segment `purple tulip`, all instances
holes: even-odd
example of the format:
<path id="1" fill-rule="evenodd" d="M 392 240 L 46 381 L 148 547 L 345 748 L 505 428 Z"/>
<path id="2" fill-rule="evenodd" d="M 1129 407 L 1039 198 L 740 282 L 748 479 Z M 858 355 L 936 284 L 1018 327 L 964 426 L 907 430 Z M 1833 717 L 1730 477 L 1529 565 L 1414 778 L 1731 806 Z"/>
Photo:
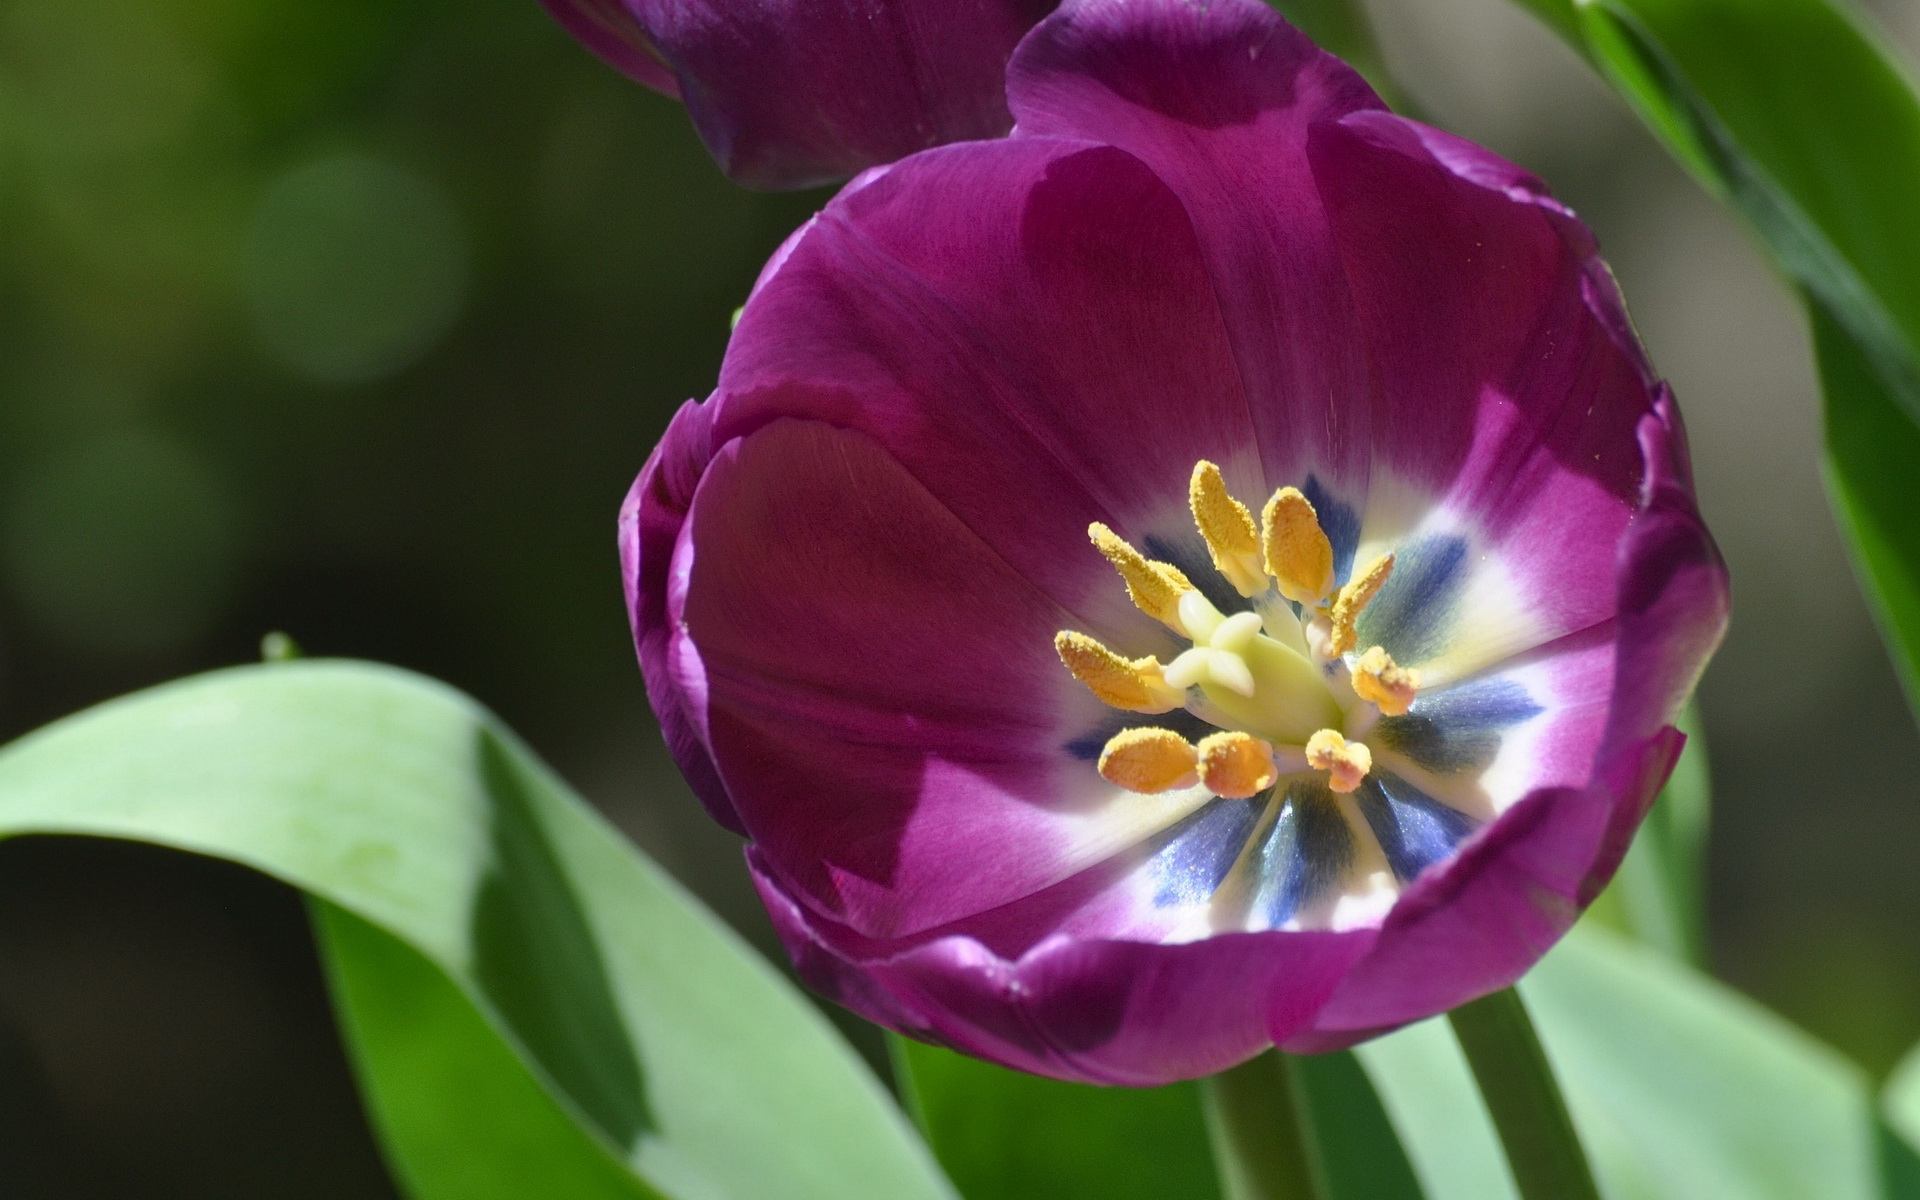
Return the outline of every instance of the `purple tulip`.
<path id="1" fill-rule="evenodd" d="M 709 401 L 683 406 L 634 487 L 620 525 L 631 611 L 649 695 L 679 762 L 714 817 L 745 836 L 757 885 L 804 979 L 885 1026 L 1064 1080 L 1150 1085 L 1217 1072 L 1273 1044 L 1301 1052 L 1341 1047 L 1508 985 L 1540 957 L 1610 877 L 1681 747 L 1671 723 L 1724 631 L 1727 576 L 1696 510 L 1679 413 L 1647 365 L 1588 230 L 1533 177 L 1467 142 L 1387 113 L 1359 77 L 1253 0 L 1071 0 L 1025 39 L 1008 69 L 1014 136 L 930 150 L 859 177 L 779 251 L 752 293 Z"/>
<path id="2" fill-rule="evenodd" d="M 860 170 L 947 142 L 1001 136 L 1012 124 L 1004 92 L 1006 62 L 1021 36 L 1059 0 L 542 0 L 561 24 L 610 64 L 651 88 L 684 101 L 707 148 L 731 178 L 752 188 L 798 188 L 845 178 Z"/>

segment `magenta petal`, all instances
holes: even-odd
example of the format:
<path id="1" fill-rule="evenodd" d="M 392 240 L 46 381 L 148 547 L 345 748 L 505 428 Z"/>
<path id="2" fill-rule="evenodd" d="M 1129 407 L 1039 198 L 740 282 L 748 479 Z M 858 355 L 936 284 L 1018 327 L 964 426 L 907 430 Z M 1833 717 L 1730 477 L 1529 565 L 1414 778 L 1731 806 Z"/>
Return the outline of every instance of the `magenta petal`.
<path id="1" fill-rule="evenodd" d="M 1054 938 L 1009 961 L 964 935 L 953 935 L 864 959 L 834 947 L 821 922 L 793 903 L 768 875 L 755 871 L 756 884 L 803 979 L 821 993 L 888 1027 L 1022 1070 L 1086 1083 L 1154 1086 L 1219 1072 L 1252 1056 L 1306 1022 L 1373 938 L 1373 932 L 1294 934 L 1230 934 L 1174 946 L 1089 938 Z"/>
<path id="2" fill-rule="evenodd" d="M 669 578 L 674 551 L 701 475 L 711 458 L 708 408 L 690 401 L 679 410 L 633 486 L 621 510 L 618 532 L 626 599 L 649 700 L 672 755 L 705 808 L 720 824 L 740 834 L 746 832 L 712 761 L 696 709 L 690 707 L 669 666 L 670 648 L 678 623 L 669 613 Z"/>
<path id="3" fill-rule="evenodd" d="M 1119 147 L 1141 159 L 1179 196 L 1193 220 L 1228 323 L 1235 355 L 1254 414 L 1257 444 L 1271 481 L 1297 481 L 1316 467 L 1340 482 L 1364 484 L 1369 456 L 1368 397 L 1374 388 L 1355 326 L 1356 315 L 1307 157 L 1310 132 L 1318 126 L 1381 103 L 1359 76 L 1258 3 L 1193 4 L 1176 0 L 1076 0 L 1045 22 L 1023 43 L 1008 70 L 1008 91 L 1020 134 L 1088 138 Z"/>
<path id="4" fill-rule="evenodd" d="M 1053 0 L 657 0 L 626 0 L 639 28 L 678 80 L 678 89 L 707 148 L 731 178 L 753 188 L 797 188 L 845 178 L 864 168 L 948 142 L 998 137 L 1011 125 L 1004 94 L 1003 67 L 1027 29 L 1053 6 Z M 588 36 L 603 25 L 618 26 L 611 14 L 592 22 L 556 7 L 565 24 L 616 65 L 635 75 L 618 39 Z M 596 15 L 610 1 L 594 0 Z"/>
<path id="5" fill-rule="evenodd" d="M 1039 890 L 1108 857 L 1184 814 L 1179 802 L 1119 792 L 1066 751 L 1067 743 L 1105 719 L 1105 710 L 1060 668 L 1051 640 L 1067 615 L 974 536 L 867 436 L 821 423 L 787 420 L 723 445 L 701 481 L 680 545 L 697 547 L 680 616 L 689 653 L 674 663 L 682 695 L 700 691 L 708 743 L 742 823 L 794 897 L 871 936 L 900 936 L 977 913 Z"/>
<path id="6" fill-rule="evenodd" d="M 1249 448 L 1252 428 L 1220 312 L 1185 210 L 1151 172 L 1128 154 L 1075 142 L 1029 139 L 938 150 L 895 165 L 832 203 L 791 246 L 748 303 L 723 369 L 716 437 L 732 439 L 784 415 L 813 417 L 867 432 L 1007 562 L 1101 634 L 1149 638 L 1135 652 L 1159 650 L 1163 636 L 1131 608 L 1085 540 L 1089 522 L 1104 521 L 1131 538 L 1166 530 L 1192 535 L 1183 489 L 1197 459 L 1220 461 L 1243 493 L 1258 498 L 1268 489 Z M 986 470 L 1008 486 L 981 487 Z"/>

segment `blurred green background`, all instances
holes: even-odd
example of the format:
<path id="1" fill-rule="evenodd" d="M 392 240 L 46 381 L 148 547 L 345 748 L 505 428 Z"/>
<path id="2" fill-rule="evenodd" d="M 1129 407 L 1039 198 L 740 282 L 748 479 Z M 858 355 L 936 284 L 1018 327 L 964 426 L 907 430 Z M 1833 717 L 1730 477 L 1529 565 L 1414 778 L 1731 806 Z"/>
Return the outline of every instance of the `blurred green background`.
<path id="1" fill-rule="evenodd" d="M 11 736 L 102 698 L 180 674 L 254 658 L 263 632 L 286 629 L 312 654 L 377 657 L 443 677 L 494 707 L 623 827 L 761 945 L 773 948 L 730 837 L 707 823 L 673 770 L 649 718 L 625 628 L 612 530 L 618 502 L 676 404 L 706 391 L 757 265 L 825 196 L 757 196 L 732 188 L 708 162 L 677 105 L 633 86 L 571 43 L 531 0 L 0 0 L 0 735 Z M 1920 744 L 1841 555 L 1817 476 L 1817 396 L 1798 315 L 1747 241 L 1558 44 L 1502 0 L 1384 0 L 1371 6 L 1396 73 L 1429 116 L 1536 169 L 1597 228 L 1657 362 L 1677 387 L 1693 436 L 1703 504 L 1735 572 L 1735 628 L 1703 691 L 1717 793 L 1710 909 L 1719 972 L 1880 1072 L 1920 1033 Z M 391 1196 L 336 1045 L 298 900 L 244 871 L 139 847 L 34 839 L 0 846 L 0 1182 L 9 1198 Z M 1878 14 L 1910 46 L 1920 37 L 1920 0 Z"/>

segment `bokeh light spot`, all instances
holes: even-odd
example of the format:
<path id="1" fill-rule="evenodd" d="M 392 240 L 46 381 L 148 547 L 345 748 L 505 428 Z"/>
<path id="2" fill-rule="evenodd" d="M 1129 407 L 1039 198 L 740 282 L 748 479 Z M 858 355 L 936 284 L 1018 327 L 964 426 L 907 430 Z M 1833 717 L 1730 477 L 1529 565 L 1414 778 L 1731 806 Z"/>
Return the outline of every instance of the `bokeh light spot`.
<path id="1" fill-rule="evenodd" d="M 458 215 L 432 184 L 410 171 L 366 155 L 344 155 L 310 163 L 286 173 L 267 188 L 255 213 L 244 254 L 244 287 L 259 336 L 278 359 L 300 373 L 323 383 L 356 383 L 378 378 L 408 365 L 430 349 L 449 328 L 462 306 L 468 278 L 468 246 Z"/>
<path id="2" fill-rule="evenodd" d="M 29 618 L 49 634 L 76 647 L 112 656 L 163 654 L 188 647 L 219 615 L 236 575 L 240 539 L 238 512 L 221 478 L 185 446 L 160 434 L 127 430 L 102 437 L 49 460 L 16 484 L 0 518 L 0 559 L 10 588 Z"/>

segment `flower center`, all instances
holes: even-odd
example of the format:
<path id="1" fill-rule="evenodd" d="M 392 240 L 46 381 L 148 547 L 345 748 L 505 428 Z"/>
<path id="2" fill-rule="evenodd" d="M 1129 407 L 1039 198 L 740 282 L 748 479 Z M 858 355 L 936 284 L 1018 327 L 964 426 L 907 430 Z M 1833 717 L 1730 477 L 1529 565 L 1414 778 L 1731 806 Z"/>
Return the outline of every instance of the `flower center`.
<path id="1" fill-rule="evenodd" d="M 1054 642 L 1066 668 L 1105 704 L 1146 715 L 1184 709 L 1220 730 L 1195 744 L 1158 725 L 1124 729 L 1108 742 L 1097 765 L 1104 779 L 1135 792 L 1154 793 L 1202 784 L 1220 797 L 1251 798 L 1289 775 L 1320 773 L 1334 792 L 1355 792 L 1372 769 L 1372 754 L 1362 739 L 1378 718 L 1408 713 L 1418 692 L 1418 672 L 1398 665 L 1381 645 L 1358 652 L 1357 619 L 1390 578 L 1394 556 L 1381 555 L 1336 586 L 1333 548 L 1311 502 L 1296 487 L 1281 488 L 1266 502 L 1257 526 L 1249 509 L 1229 494 L 1218 466 L 1203 459 L 1192 471 L 1189 506 L 1217 571 L 1251 607 L 1224 615 L 1177 567 L 1146 557 L 1102 523 L 1088 529 L 1092 542 L 1118 571 L 1134 603 L 1190 645 L 1163 666 L 1154 655 L 1131 660 L 1083 633 L 1062 630 Z"/>

